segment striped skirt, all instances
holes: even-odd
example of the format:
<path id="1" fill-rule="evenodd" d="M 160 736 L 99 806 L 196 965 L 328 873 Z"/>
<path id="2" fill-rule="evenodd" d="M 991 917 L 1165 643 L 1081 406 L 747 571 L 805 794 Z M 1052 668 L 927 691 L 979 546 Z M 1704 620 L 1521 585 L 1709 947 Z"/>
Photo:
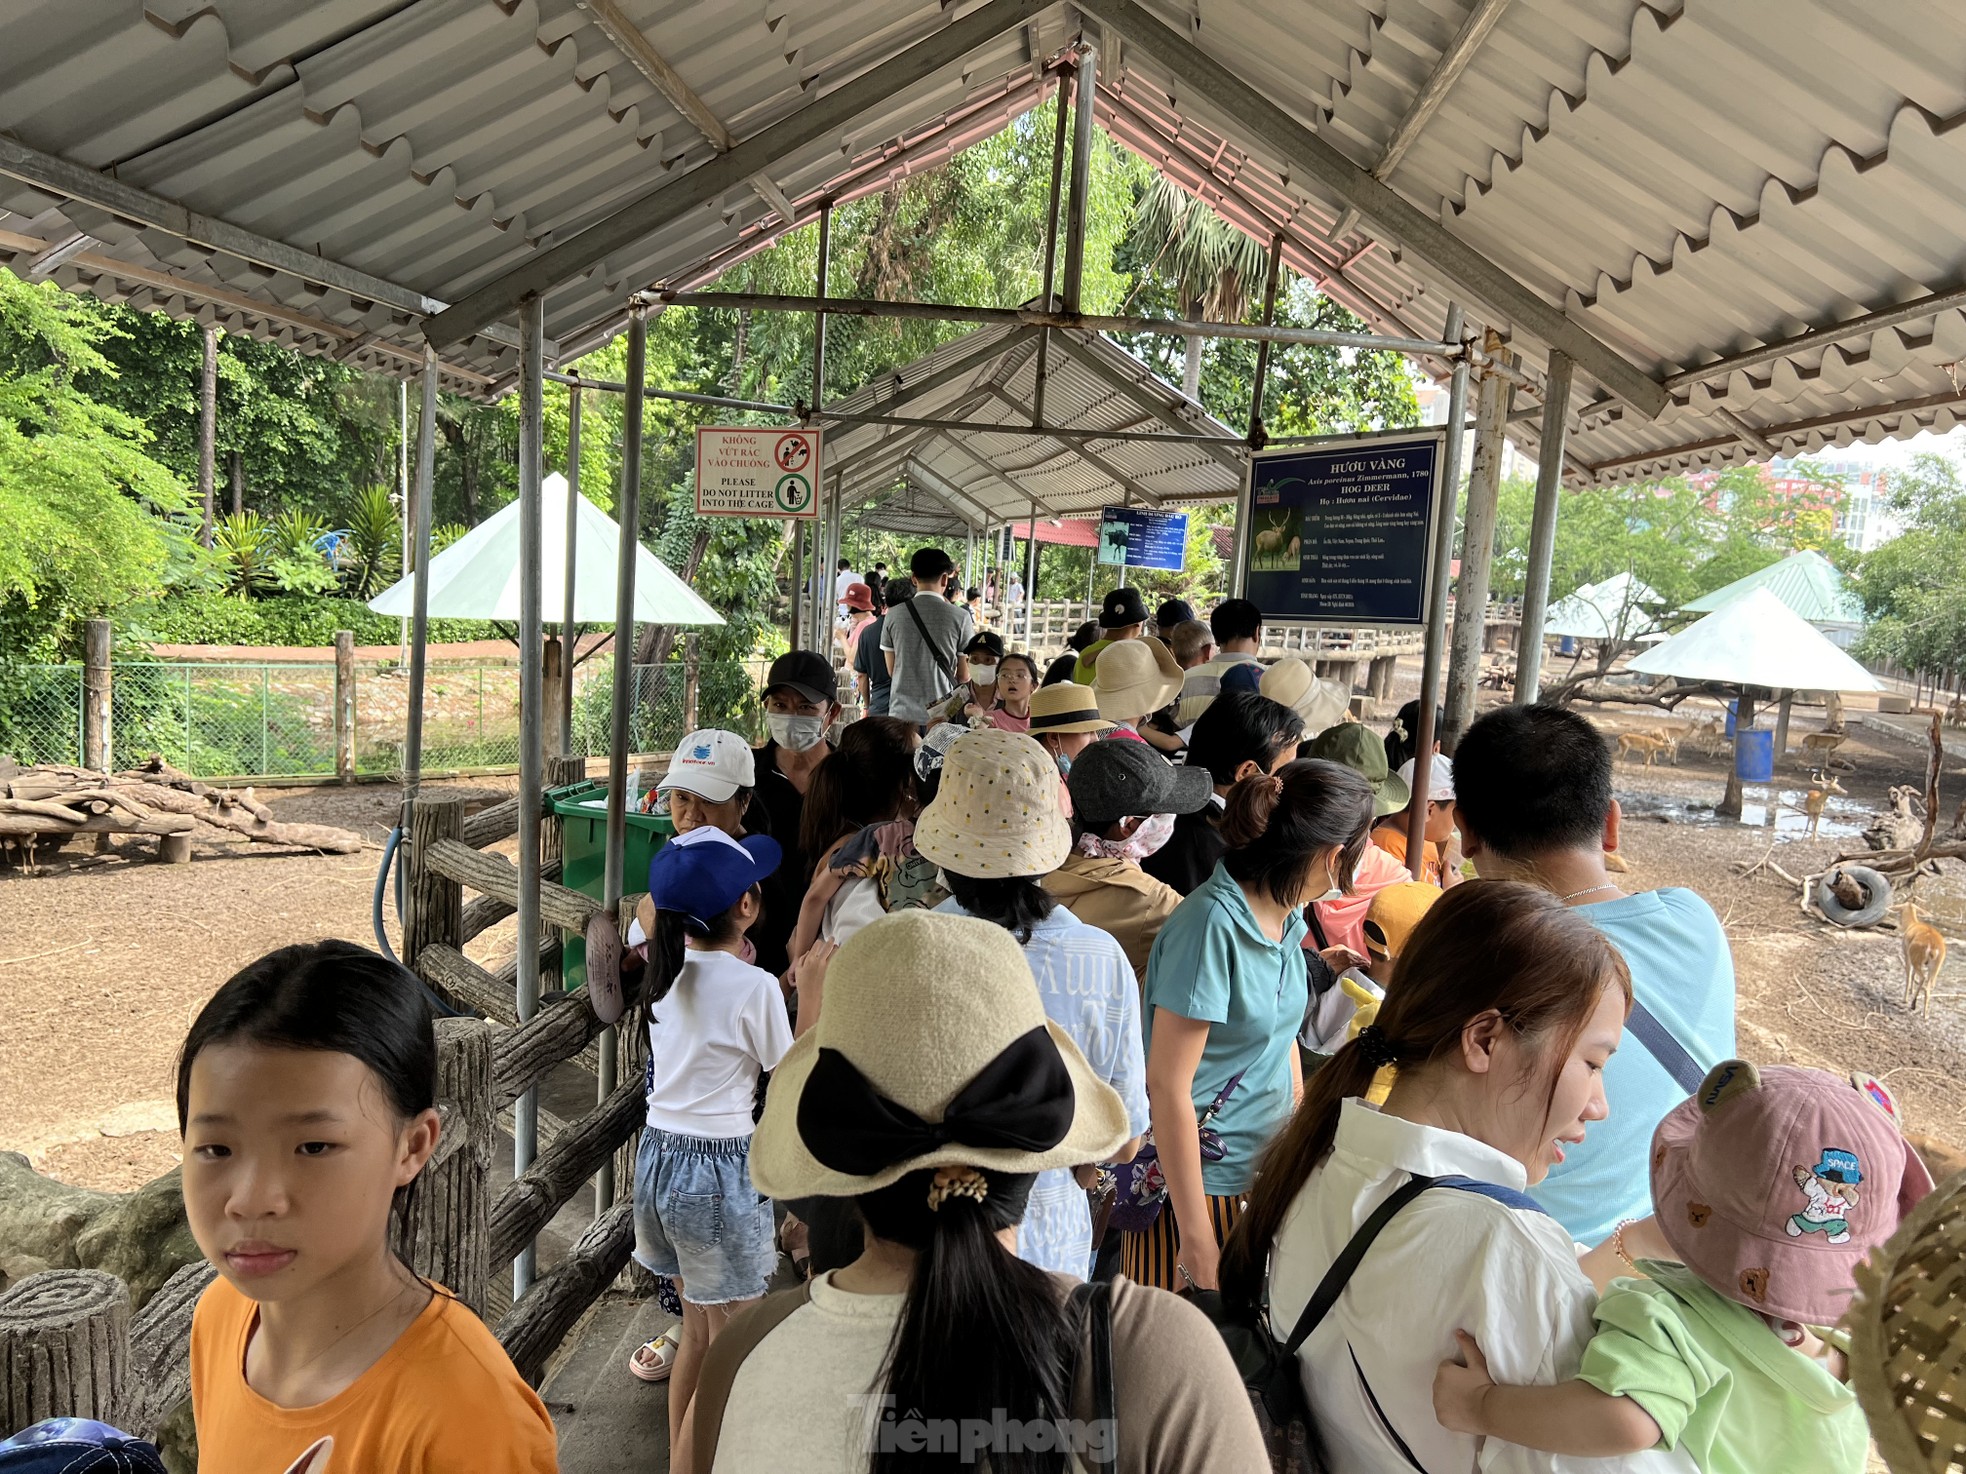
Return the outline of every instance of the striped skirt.
<path id="1" fill-rule="evenodd" d="M 1122 1234 L 1122 1271 L 1126 1277 L 1138 1283 L 1178 1292 L 1189 1288 L 1176 1268 L 1180 1236 L 1172 1207 L 1165 1207 L 1146 1230 Z M 1222 1244 L 1249 1203 L 1245 1194 L 1206 1197 L 1209 1219 L 1218 1245 Z"/>

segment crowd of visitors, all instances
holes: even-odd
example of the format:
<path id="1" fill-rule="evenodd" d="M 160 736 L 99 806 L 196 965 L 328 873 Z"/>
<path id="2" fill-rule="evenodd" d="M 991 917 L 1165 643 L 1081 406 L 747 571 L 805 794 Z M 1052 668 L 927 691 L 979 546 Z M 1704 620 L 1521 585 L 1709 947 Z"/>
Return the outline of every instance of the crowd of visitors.
<path id="1" fill-rule="evenodd" d="M 1197 615 L 1120 588 L 1048 669 L 951 598 L 952 560 L 925 548 L 898 584 L 840 565 L 841 663 L 801 650 L 774 661 L 761 691 L 766 741 L 710 730 L 685 737 L 655 789 L 677 832 L 655 855 L 639 917 L 648 1102 L 633 1184 L 637 1260 L 680 1292 L 681 1326 L 635 1351 L 628 1370 L 668 1388 L 671 1469 L 873 1471 L 983 1464 L 999 1471 L 1268 1469 L 1281 1432 L 1271 1402 L 1260 1420 L 1222 1327 L 1255 1324 L 1295 1369 L 1306 1425 L 1337 1472 L 1864 1468 L 1865 1438 L 1832 1326 L 1861 1259 L 1931 1184 L 1875 1096 L 1816 1072 L 1737 1060 L 1729 948 L 1711 907 L 1683 887 L 1626 894 L 1607 865 L 1621 834 L 1606 743 L 1578 714 L 1520 705 L 1483 714 L 1413 792 L 1415 703 L 1380 733 L 1300 660 L 1261 661 L 1262 615 L 1237 598 Z M 272 953 L 225 985 L 191 1029 L 178 1084 L 191 1229 L 222 1275 L 198 1310 L 192 1388 L 205 1469 L 275 1470 L 329 1434 L 350 1468 L 553 1468 L 551 1420 L 480 1323 L 405 1267 L 388 1239 L 389 1207 L 438 1148 L 431 1025 L 414 978 L 360 948 L 329 942 Z M 805 1274 L 767 1298 L 783 1247 Z M 866 714 L 844 722 L 843 686 Z"/>

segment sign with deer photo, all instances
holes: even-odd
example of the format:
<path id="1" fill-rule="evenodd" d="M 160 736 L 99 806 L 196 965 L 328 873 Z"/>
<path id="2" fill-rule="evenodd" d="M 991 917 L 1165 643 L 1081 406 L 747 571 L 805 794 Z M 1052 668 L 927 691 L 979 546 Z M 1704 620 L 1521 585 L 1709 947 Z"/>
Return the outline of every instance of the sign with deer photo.
<path id="1" fill-rule="evenodd" d="M 1417 626 L 1425 624 L 1433 527 L 1444 441 L 1441 431 L 1392 438 L 1334 439 L 1262 452 L 1252 458 L 1248 517 L 1237 533 L 1246 597 L 1256 604 L 1267 620 L 1378 626 Z"/>
<path id="2" fill-rule="evenodd" d="M 1108 507 L 1102 510 L 1097 558 L 1100 564 L 1147 570 L 1178 572 L 1184 568 L 1188 521 L 1187 514 L 1142 510 L 1129 507 Z"/>

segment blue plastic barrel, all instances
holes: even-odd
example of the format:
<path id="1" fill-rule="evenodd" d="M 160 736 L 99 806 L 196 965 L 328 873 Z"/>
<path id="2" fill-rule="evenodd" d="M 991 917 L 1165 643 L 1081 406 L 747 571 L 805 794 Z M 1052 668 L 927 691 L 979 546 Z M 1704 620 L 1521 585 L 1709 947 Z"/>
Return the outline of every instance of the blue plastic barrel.
<path id="1" fill-rule="evenodd" d="M 1577 652 L 1577 642 L 1575 637 L 1566 635 L 1559 638 L 1558 655 L 1563 656 L 1574 656 Z"/>
<path id="2" fill-rule="evenodd" d="M 1774 768 L 1773 731 L 1752 728 L 1736 734 L 1736 769 L 1738 777 L 1744 782 L 1767 783 L 1772 781 Z"/>

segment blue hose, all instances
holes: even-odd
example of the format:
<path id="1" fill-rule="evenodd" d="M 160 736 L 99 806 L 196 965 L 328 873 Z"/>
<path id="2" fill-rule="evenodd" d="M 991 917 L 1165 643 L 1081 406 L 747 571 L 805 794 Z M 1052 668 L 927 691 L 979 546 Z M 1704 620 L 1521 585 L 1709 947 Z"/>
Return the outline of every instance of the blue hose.
<path id="1" fill-rule="evenodd" d="M 390 831 L 372 894 L 372 929 L 378 949 L 393 962 L 401 963 L 388 942 L 384 923 L 383 904 L 390 868 L 402 839 L 402 830 L 399 825 Z M 419 978 L 419 983 L 436 1012 L 443 1017 L 475 1017 L 475 1015 L 452 1006 Z M 402 918 L 402 872 L 399 866 L 396 901 L 399 925 Z"/>

